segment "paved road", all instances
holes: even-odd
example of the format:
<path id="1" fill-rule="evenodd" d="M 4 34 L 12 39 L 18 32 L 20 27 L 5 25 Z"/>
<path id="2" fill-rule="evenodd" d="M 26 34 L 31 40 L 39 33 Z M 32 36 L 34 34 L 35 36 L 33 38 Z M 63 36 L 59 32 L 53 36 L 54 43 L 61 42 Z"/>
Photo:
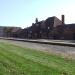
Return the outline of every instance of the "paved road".
<path id="1" fill-rule="evenodd" d="M 28 48 L 42 51 L 50 53 L 59 54 L 63 56 L 65 56 L 69 57 L 69 56 L 73 58 L 75 57 L 75 47 L 62 46 L 52 45 L 44 44 L 34 43 L 24 42 L 18 41 L 8 40 L 4 40 L 0 39 L 0 42 L 5 42 L 19 46 Z"/>

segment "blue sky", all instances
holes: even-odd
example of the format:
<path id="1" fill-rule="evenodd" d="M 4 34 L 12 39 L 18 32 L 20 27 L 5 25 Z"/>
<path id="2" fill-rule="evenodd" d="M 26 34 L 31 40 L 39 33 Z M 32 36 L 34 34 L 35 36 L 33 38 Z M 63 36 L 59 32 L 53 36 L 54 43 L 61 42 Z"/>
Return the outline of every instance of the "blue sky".
<path id="1" fill-rule="evenodd" d="M 31 26 L 31 24 L 35 22 L 35 18 L 37 17 L 39 21 L 42 20 L 44 20 L 49 17 L 56 16 L 60 19 L 61 19 L 61 15 L 64 14 L 65 16 L 65 23 L 75 23 L 75 0 L 0 0 L 0 26 L 16 26 L 24 28 L 30 26 Z"/>

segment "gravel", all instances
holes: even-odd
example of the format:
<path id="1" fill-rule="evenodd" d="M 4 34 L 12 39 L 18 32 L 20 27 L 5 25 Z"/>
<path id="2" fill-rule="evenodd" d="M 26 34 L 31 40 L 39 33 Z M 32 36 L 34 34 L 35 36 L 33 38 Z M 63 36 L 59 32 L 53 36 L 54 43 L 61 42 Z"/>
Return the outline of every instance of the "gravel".
<path id="1" fill-rule="evenodd" d="M 12 44 L 23 47 L 33 49 L 42 51 L 50 53 L 59 54 L 64 56 L 68 56 L 74 58 L 75 56 L 75 47 L 64 46 L 52 45 L 44 44 L 34 43 L 26 42 L 16 41 L 8 40 L 4 40 L 0 39 L 0 42 L 4 42 Z"/>

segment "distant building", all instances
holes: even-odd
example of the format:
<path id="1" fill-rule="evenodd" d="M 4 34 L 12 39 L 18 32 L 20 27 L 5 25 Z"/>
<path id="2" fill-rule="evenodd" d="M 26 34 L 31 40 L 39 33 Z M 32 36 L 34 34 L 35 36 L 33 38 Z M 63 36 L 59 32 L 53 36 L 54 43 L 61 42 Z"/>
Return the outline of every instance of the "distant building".
<path id="1" fill-rule="evenodd" d="M 63 35 L 65 40 L 75 40 L 75 24 L 65 24 L 66 26 L 64 29 Z"/>
<path id="2" fill-rule="evenodd" d="M 52 16 L 54 17 L 50 17 L 45 20 L 43 24 L 44 24 L 44 28 L 42 24 L 43 29 L 42 29 L 43 31 L 42 34 L 43 32 L 42 37 L 43 38 L 52 38 L 51 34 L 50 36 L 52 30 L 54 29 L 52 28 L 62 25 L 62 21 L 57 18 L 58 17 Z"/>
<path id="3" fill-rule="evenodd" d="M 20 27 L 12 27 L 11 32 L 11 36 L 17 38 L 18 36 L 18 32 L 22 30 L 21 29 Z"/>
<path id="4" fill-rule="evenodd" d="M 3 37 L 5 35 L 4 31 L 4 27 L 2 26 L 0 26 L 0 37 Z"/>
<path id="5" fill-rule="evenodd" d="M 22 28 L 18 27 L 12 27 L 0 26 L 0 37 L 12 37 L 17 36 L 17 33 L 16 32 L 20 29 Z"/>
<path id="6" fill-rule="evenodd" d="M 0 37 L 14 37 L 18 38 L 33 39 L 56 39 L 60 40 L 58 39 L 65 40 L 75 40 L 75 24 L 65 24 L 65 17 L 64 15 L 61 16 L 61 20 L 54 16 L 52 17 L 48 17 L 46 20 L 38 21 L 38 19 L 37 17 L 35 23 L 32 23 L 32 26 L 22 29 L 19 27 L 8 27 L 0 26 Z"/>

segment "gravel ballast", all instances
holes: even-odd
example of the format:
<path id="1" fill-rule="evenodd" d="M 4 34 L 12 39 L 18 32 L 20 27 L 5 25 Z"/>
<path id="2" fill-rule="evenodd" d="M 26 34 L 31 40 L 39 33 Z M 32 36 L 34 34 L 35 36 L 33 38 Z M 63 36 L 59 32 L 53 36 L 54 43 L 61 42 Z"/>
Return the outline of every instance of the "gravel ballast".
<path id="1" fill-rule="evenodd" d="M 54 45 L 42 44 L 37 43 L 25 42 L 18 41 L 8 40 L 4 40 L 0 39 L 0 42 L 6 42 L 10 44 L 12 44 L 23 47 L 33 49 L 42 51 L 50 53 L 58 54 L 69 57 L 69 56 L 73 58 L 75 57 L 75 47 L 63 46 Z"/>

